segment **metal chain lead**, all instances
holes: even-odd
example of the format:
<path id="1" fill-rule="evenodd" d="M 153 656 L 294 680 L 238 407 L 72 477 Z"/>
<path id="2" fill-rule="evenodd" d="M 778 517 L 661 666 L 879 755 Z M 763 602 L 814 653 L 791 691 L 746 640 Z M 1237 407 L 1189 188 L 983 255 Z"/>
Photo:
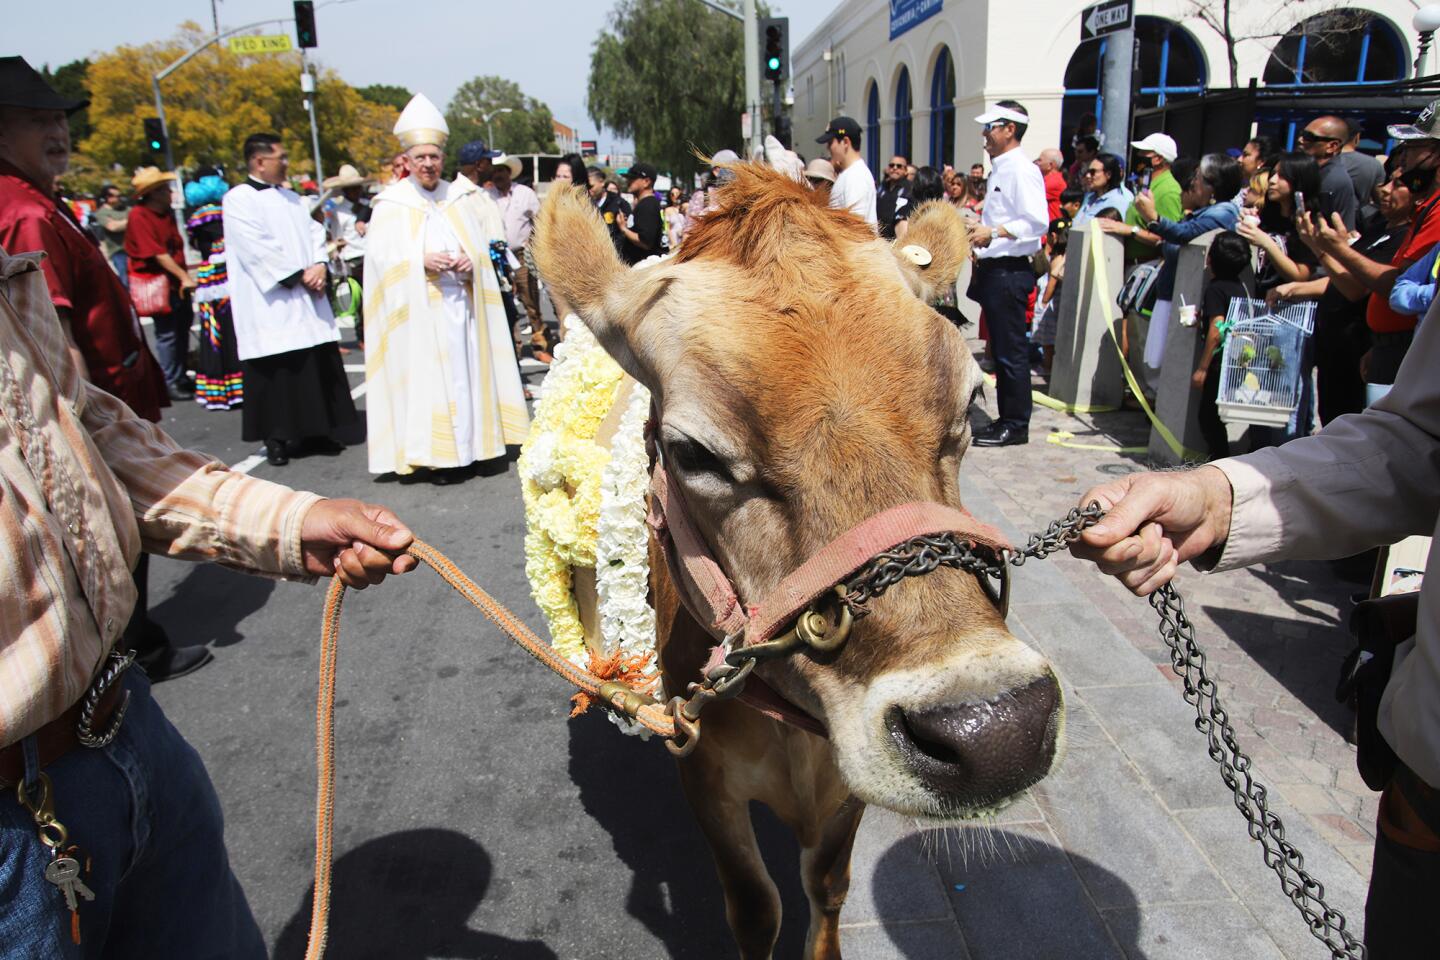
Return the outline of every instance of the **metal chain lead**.
<path id="1" fill-rule="evenodd" d="M 1195 727 L 1208 738 L 1208 754 L 1220 767 L 1222 781 L 1233 793 L 1235 805 L 1247 822 L 1247 833 L 1262 845 L 1264 863 L 1278 875 L 1282 891 L 1304 918 L 1312 934 L 1329 949 L 1332 960 L 1360 960 L 1366 956 L 1364 945 L 1348 930 L 1345 915 L 1327 904 L 1323 886 L 1305 870 L 1303 855 L 1286 839 L 1282 819 L 1268 807 L 1268 789 L 1251 774 L 1252 760 L 1240 749 L 1230 717 L 1218 697 L 1215 683 L 1206 669 L 1206 654 L 1198 644 L 1178 590 L 1168 583 L 1148 599 L 1160 618 L 1159 633 L 1170 651 L 1172 668 L 1183 683 L 1183 696 L 1196 710 Z M 1019 568 L 1028 558 L 1043 559 L 1068 546 L 1106 513 L 1096 501 L 1073 509 L 1062 519 L 1051 523 L 1044 532 L 1030 536 L 1024 549 L 998 556 L 952 533 L 916 538 L 878 555 L 848 582 L 844 601 L 859 616 L 865 614 L 867 603 L 906 577 L 928 574 L 943 565 L 1000 579 L 1005 562 Z"/>

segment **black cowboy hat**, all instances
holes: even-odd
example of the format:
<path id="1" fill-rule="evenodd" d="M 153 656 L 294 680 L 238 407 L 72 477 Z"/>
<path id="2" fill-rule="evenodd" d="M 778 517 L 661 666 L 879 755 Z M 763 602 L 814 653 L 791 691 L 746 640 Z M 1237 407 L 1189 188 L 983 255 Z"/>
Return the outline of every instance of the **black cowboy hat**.
<path id="1" fill-rule="evenodd" d="M 65 97 L 51 87 L 40 74 L 20 56 L 0 57 L 0 106 L 6 106 L 40 110 L 61 110 L 68 114 L 88 106 L 89 99 L 72 100 Z"/>

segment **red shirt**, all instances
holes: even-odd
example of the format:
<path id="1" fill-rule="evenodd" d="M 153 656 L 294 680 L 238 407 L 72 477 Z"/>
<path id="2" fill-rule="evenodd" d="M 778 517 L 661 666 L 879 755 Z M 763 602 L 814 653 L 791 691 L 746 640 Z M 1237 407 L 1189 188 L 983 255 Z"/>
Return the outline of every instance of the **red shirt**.
<path id="1" fill-rule="evenodd" d="M 11 165 L 0 160 L 0 246 L 11 254 L 41 250 L 47 254 L 42 267 L 54 306 L 70 311 L 70 332 L 86 363 L 88 377 L 93 383 L 124 401 L 140 416 L 159 422 L 161 406 L 168 406 L 163 376 L 145 341 L 128 296 L 91 235 L 80 229 L 68 207 L 42 192 Z"/>
<path id="2" fill-rule="evenodd" d="M 1057 169 L 1044 174 L 1044 180 L 1048 210 L 1048 215 L 1051 221 L 1060 218 L 1062 213 L 1060 198 L 1067 185 L 1064 175 Z"/>
<path id="3" fill-rule="evenodd" d="M 131 209 L 128 220 L 124 246 L 132 272 L 143 275 L 153 275 L 166 273 L 155 258 L 161 254 L 168 254 L 177 264 L 184 265 L 184 247 L 174 215 L 169 211 L 163 214 L 156 213 L 142 204 L 138 204 Z M 179 280 L 170 275 L 172 290 L 178 290 Z"/>
<path id="4" fill-rule="evenodd" d="M 1440 193 L 1420 205 L 1408 232 L 1391 260 L 1391 265 L 1399 267 L 1402 271 L 1421 258 L 1440 240 Z M 1377 333 L 1405 332 L 1415 328 L 1420 318 L 1416 316 L 1399 314 L 1390 307 L 1389 296 L 1372 293 L 1368 300 L 1366 314 L 1367 325 Z"/>

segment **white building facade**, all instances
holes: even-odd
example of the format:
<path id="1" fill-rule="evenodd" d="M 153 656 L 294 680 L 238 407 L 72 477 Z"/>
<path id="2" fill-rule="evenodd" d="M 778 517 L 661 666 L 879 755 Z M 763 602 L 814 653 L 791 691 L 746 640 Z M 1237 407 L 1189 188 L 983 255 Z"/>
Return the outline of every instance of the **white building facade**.
<path id="1" fill-rule="evenodd" d="M 861 150 L 874 171 L 893 153 L 905 154 L 915 165 L 951 163 L 958 169 L 984 159 L 975 118 L 987 102 L 1010 98 L 1023 103 L 1033 120 L 1024 145 L 1031 156 L 1046 146 L 1061 146 L 1083 113 L 1104 114 L 1099 80 L 1105 40 L 1081 41 L 1082 0 L 845 0 L 792 53 L 796 147 L 807 156 L 832 115 L 853 116 L 865 131 Z M 1237 85 L 1300 86 L 1347 82 L 1380 83 L 1411 77 L 1417 40 L 1409 25 L 1417 5 L 1406 0 L 1348 4 L 1318 0 L 1234 0 L 1232 13 Z M 1206 88 L 1231 87 L 1227 42 L 1197 11 L 1221 14 L 1221 0 L 1136 0 L 1140 82 L 1137 109 L 1200 95 Z M 1106 144 L 1105 148 L 1125 156 L 1129 150 Z"/>

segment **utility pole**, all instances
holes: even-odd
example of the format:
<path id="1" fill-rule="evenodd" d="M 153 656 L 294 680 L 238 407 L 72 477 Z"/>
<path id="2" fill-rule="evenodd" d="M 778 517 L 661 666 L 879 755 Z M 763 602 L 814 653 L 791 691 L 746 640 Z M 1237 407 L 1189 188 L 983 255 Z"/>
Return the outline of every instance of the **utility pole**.
<path id="1" fill-rule="evenodd" d="M 309 118 L 315 167 L 315 181 L 318 189 L 324 178 L 321 160 L 320 144 L 315 110 L 316 87 L 314 74 L 310 71 L 305 49 L 301 48 L 302 61 L 301 84 L 302 94 Z"/>
<path id="2" fill-rule="evenodd" d="M 1128 156 L 1128 145 L 1130 136 L 1131 101 L 1134 60 L 1135 32 L 1133 27 L 1112 33 L 1105 37 L 1105 49 L 1102 72 L 1102 108 L 1101 131 L 1104 137 L 1103 150 L 1123 158 Z"/>
<path id="3" fill-rule="evenodd" d="M 762 142 L 760 108 L 760 84 L 758 54 L 758 24 L 755 0 L 742 0 L 744 45 L 745 87 L 746 109 L 750 116 L 750 136 L 747 159 L 754 156 L 760 148 Z"/>

